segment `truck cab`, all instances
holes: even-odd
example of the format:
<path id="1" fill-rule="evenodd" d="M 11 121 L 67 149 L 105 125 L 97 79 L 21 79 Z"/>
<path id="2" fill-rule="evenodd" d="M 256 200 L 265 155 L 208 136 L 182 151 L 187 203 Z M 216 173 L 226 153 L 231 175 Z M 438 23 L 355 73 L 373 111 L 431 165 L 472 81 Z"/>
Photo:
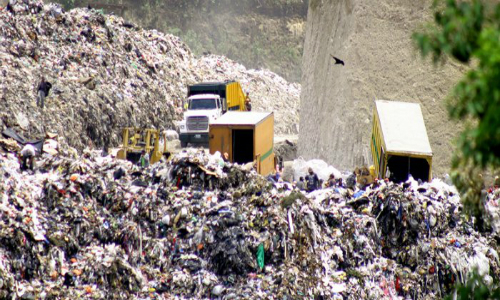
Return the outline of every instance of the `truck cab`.
<path id="1" fill-rule="evenodd" d="M 201 83 L 188 86 L 187 100 L 184 113 L 183 120 L 178 123 L 180 141 L 182 147 L 186 147 L 188 143 L 197 144 L 208 145 L 209 141 L 209 125 L 229 110 L 244 111 L 246 96 L 243 92 L 239 83 L 231 80 L 226 82 L 217 82 Z"/>
<path id="2" fill-rule="evenodd" d="M 205 144 L 209 142 L 208 137 L 209 123 L 213 122 L 225 112 L 223 101 L 219 95 L 209 94 L 201 94 L 192 96 L 187 99 L 187 109 L 184 113 L 184 118 L 179 124 L 180 137 L 181 141 L 181 146 L 184 147 L 189 143 Z"/>

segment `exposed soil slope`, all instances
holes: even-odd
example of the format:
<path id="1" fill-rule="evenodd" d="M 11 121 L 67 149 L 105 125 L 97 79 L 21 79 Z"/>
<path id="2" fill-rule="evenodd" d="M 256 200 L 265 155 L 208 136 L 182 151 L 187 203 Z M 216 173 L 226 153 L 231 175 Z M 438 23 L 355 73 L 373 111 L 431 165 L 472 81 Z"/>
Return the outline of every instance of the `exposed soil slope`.
<path id="1" fill-rule="evenodd" d="M 325 1 L 316 0 L 310 2 L 304 54 L 301 102 L 301 117 L 298 153 L 306 158 L 322 158 L 340 169 L 349 169 L 365 164 L 371 164 L 371 154 L 369 150 L 374 100 L 378 99 L 417 102 L 421 103 L 429 137 L 434 154 L 433 172 L 438 175 L 447 171 L 452 150 L 451 142 L 457 130 L 457 126 L 449 122 L 443 100 L 464 71 L 457 66 L 435 67 L 431 62 L 422 60 L 412 44 L 411 34 L 431 17 L 431 1 L 388 1 L 353 0 Z M 335 65 L 330 54 L 345 60 L 345 66 Z"/>

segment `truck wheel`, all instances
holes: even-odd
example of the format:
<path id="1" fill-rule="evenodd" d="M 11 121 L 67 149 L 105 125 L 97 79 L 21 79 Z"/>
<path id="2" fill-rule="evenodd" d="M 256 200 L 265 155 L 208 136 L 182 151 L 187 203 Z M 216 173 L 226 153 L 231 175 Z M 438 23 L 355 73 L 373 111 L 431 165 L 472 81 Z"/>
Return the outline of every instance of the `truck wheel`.
<path id="1" fill-rule="evenodd" d="M 187 142 L 181 141 L 181 147 L 183 148 L 187 147 Z"/>

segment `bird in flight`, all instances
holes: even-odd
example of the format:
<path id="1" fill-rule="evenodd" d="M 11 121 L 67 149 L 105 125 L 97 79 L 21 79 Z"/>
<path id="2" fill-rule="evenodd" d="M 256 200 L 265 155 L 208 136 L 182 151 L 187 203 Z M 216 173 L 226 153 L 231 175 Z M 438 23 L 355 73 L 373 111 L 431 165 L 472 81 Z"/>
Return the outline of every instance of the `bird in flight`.
<path id="1" fill-rule="evenodd" d="M 332 55 L 330 56 L 335 60 L 335 64 L 340 64 L 344 66 L 344 61 L 341 60 L 337 58 Z"/>

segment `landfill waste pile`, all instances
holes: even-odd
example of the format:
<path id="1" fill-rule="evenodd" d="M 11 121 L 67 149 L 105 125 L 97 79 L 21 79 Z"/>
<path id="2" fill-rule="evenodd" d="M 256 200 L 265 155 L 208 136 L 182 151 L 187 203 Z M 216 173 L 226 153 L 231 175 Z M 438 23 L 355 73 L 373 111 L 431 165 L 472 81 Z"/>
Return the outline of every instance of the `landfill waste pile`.
<path id="1" fill-rule="evenodd" d="M 55 137 L 45 140 L 48 151 L 37 158 L 35 169 L 22 172 L 14 150 L 15 142 L 4 139 L 0 144 L 0 299 L 312 299 L 434 299 L 450 293 L 455 282 L 464 282 L 475 267 L 489 281 L 500 277 L 497 232 L 480 233 L 460 214 L 462 206 L 455 189 L 439 180 L 421 184 L 412 180 L 402 184 L 380 181 L 362 189 L 351 184 L 337 185 L 307 193 L 295 189 L 291 183 L 271 180 L 242 165 L 224 162 L 219 152 L 211 156 L 202 150 L 188 149 L 167 161 L 161 161 L 146 168 L 141 168 L 129 162 L 102 155 L 102 151 L 86 150 L 79 156 L 76 150 L 58 143 Z M 487 206 L 499 207 L 500 191 L 496 188 L 489 191 Z"/>
<path id="2" fill-rule="evenodd" d="M 128 126 L 174 129 L 175 121 L 182 118 L 182 100 L 186 97 L 188 85 L 206 81 L 238 80 L 250 95 L 253 110 L 274 111 L 276 134 L 297 132 L 300 85 L 290 84 L 274 73 L 264 70 L 248 70 L 241 65 L 224 57 L 211 55 L 202 57 L 195 57 L 190 50 L 178 37 L 153 30 L 145 30 L 114 15 L 105 15 L 97 10 L 84 8 L 65 11 L 57 4 L 45 4 L 41 1 L 26 0 L 22 1 L 11 1 L 10 7 L 0 7 L 0 130 L 9 127 L 28 136 L 43 136 L 47 132 L 54 132 L 65 138 L 66 143 L 81 150 L 89 146 L 96 148 L 119 145 L 121 128 Z M 41 79 L 51 85 L 43 108 L 36 103 Z"/>
<path id="3" fill-rule="evenodd" d="M 274 142 L 274 152 L 277 157 L 283 161 L 292 161 L 297 158 L 297 140 L 283 139 L 285 140 L 279 140 L 279 138 L 275 137 Z"/>

